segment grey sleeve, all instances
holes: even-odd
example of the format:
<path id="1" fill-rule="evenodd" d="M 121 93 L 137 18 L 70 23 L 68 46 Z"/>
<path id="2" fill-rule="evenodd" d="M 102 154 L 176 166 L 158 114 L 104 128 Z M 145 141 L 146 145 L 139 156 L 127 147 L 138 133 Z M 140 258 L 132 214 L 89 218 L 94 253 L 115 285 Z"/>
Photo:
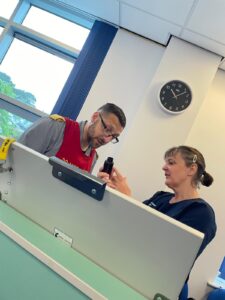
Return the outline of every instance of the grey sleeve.
<path id="1" fill-rule="evenodd" d="M 24 144 L 24 145 L 33 149 L 47 156 L 52 156 L 56 154 L 60 147 L 62 142 L 65 126 L 64 122 L 57 121 L 52 119 L 48 117 L 44 117 L 37 121 L 24 132 L 18 140 L 18 142 Z"/>
<path id="2" fill-rule="evenodd" d="M 98 156 L 97 151 L 94 157 L 90 171 L 90 173 L 92 173 L 96 163 L 98 159 Z"/>

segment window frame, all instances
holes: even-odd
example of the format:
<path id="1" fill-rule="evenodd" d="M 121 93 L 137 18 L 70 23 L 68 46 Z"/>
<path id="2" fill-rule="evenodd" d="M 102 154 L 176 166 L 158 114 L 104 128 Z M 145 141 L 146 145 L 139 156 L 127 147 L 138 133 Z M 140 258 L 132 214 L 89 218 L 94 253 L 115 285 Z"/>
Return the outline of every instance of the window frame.
<path id="1" fill-rule="evenodd" d="M 57 3 L 51 0 L 20 0 L 13 13 L 9 19 L 6 19 L 0 16 L 0 26 L 3 27 L 3 31 L 0 37 L 0 63 L 2 62 L 7 52 L 11 45 L 14 38 L 20 39 L 22 41 L 32 45 L 66 60 L 74 63 L 79 55 L 80 51 L 77 49 L 67 45 L 54 39 L 22 25 L 22 23 L 32 6 L 42 9 L 57 16 L 82 26 L 90 30 L 92 27 L 95 20 L 94 18 L 86 14 L 67 4 L 58 1 Z M 46 115 L 47 114 L 39 110 L 0 93 L 0 108 L 4 109 L 23 118 L 33 122 L 37 119 Z"/>

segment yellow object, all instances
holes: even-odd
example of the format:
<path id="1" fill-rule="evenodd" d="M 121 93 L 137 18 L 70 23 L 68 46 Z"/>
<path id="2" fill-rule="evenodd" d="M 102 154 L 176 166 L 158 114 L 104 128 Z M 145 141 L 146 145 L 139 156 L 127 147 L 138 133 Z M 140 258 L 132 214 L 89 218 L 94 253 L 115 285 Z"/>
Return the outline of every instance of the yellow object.
<path id="1" fill-rule="evenodd" d="M 64 117 L 61 116 L 57 114 L 52 114 L 54 115 L 50 115 L 50 117 L 51 119 L 63 122 L 65 122 L 65 121 Z"/>
<path id="2" fill-rule="evenodd" d="M 0 148 L 0 160 L 6 160 L 8 152 L 10 145 L 16 140 L 13 138 L 5 138 L 5 139 L 2 144 Z"/>

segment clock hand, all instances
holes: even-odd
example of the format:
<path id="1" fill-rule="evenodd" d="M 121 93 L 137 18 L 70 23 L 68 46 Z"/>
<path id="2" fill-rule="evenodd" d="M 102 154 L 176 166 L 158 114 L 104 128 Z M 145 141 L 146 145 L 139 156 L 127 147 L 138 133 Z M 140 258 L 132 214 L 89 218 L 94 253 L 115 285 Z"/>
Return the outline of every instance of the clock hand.
<path id="1" fill-rule="evenodd" d="M 177 97 L 186 93 L 188 92 L 186 91 L 184 92 L 183 92 L 175 96 Z"/>
<path id="2" fill-rule="evenodd" d="M 172 88 L 171 91 L 173 95 L 173 97 L 177 99 L 177 96 L 174 92 Z"/>

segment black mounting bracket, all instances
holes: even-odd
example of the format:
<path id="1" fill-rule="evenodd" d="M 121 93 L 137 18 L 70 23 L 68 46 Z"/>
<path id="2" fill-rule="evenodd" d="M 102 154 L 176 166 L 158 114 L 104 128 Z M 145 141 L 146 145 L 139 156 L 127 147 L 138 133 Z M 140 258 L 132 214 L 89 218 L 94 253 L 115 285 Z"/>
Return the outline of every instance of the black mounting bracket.
<path id="1" fill-rule="evenodd" d="M 53 176 L 67 184 L 81 191 L 95 199 L 99 201 L 101 201 L 103 198 L 105 190 L 106 184 L 105 182 L 98 178 L 85 171 L 84 171 L 73 165 L 69 164 L 58 158 L 54 156 L 49 158 L 49 163 L 53 166 L 52 173 Z"/>

